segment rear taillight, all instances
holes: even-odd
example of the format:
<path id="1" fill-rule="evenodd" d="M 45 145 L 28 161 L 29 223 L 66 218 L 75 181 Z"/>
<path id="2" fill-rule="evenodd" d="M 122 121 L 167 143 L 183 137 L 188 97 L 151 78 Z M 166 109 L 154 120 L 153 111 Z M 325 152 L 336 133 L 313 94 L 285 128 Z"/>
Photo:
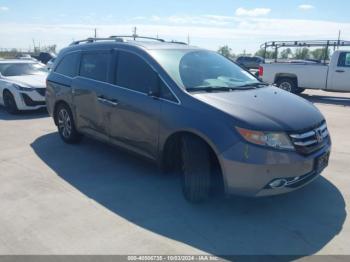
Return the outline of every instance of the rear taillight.
<path id="1" fill-rule="evenodd" d="M 264 73 L 264 69 L 261 65 L 259 68 L 259 77 L 262 77 Z"/>

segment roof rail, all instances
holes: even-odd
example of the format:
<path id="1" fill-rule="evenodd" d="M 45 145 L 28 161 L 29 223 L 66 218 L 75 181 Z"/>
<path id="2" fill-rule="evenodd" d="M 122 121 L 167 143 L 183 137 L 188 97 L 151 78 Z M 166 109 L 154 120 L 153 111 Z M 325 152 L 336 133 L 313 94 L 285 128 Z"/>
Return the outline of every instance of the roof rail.
<path id="1" fill-rule="evenodd" d="M 81 43 L 91 43 L 99 41 L 112 41 L 121 42 L 125 41 L 121 38 L 114 38 L 110 37 L 108 38 L 89 38 L 82 40 L 75 41 L 70 44 L 70 46 L 77 45 Z"/>
<path id="2" fill-rule="evenodd" d="M 100 41 L 111 41 L 124 42 L 124 38 L 131 38 L 135 40 L 138 39 L 144 39 L 153 40 L 161 42 L 166 42 L 164 39 L 149 37 L 134 35 L 114 35 L 116 36 L 111 36 L 107 38 L 89 38 L 82 40 L 74 41 L 74 42 L 70 44 L 70 46 L 77 45 L 81 43 L 92 43 Z"/>
<path id="3" fill-rule="evenodd" d="M 189 45 L 187 43 L 179 41 L 173 40 L 168 43 L 171 43 L 185 45 Z"/>
<path id="4" fill-rule="evenodd" d="M 143 36 L 133 35 L 118 35 L 114 36 L 110 36 L 110 38 L 131 38 L 135 40 L 138 39 L 142 39 L 153 40 L 161 42 L 167 42 L 163 39 L 150 37 Z"/>

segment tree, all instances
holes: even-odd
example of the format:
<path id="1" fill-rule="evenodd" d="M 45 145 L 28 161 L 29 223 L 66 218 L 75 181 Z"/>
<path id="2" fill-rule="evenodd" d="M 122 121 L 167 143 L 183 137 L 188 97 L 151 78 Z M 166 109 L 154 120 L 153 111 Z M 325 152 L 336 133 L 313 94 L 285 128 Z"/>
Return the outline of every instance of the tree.
<path id="1" fill-rule="evenodd" d="M 308 48 L 304 47 L 305 48 L 300 48 L 296 49 L 295 55 L 295 59 L 309 59 L 310 57 L 310 50 Z"/>
<path id="2" fill-rule="evenodd" d="M 290 58 L 293 54 L 291 48 L 288 48 L 284 50 L 281 52 L 281 57 L 282 59 L 286 59 Z"/>
<path id="3" fill-rule="evenodd" d="M 275 57 L 275 52 L 273 51 L 266 50 L 266 55 L 265 53 L 265 49 L 261 49 L 255 53 L 255 57 L 256 56 L 264 57 L 265 54 L 265 58 L 268 59 L 274 59 Z"/>
<path id="4" fill-rule="evenodd" d="M 218 53 L 222 55 L 227 58 L 232 59 L 236 58 L 234 57 L 236 56 L 232 53 L 232 49 L 226 45 L 224 46 L 223 46 L 218 49 Z"/>
<path id="5" fill-rule="evenodd" d="M 326 48 L 318 48 L 320 49 L 316 49 L 310 52 L 313 58 L 319 60 L 324 60 L 325 58 L 325 56 Z M 330 58 L 330 51 L 328 48 L 327 57 L 326 55 L 326 60 L 329 60 Z"/>

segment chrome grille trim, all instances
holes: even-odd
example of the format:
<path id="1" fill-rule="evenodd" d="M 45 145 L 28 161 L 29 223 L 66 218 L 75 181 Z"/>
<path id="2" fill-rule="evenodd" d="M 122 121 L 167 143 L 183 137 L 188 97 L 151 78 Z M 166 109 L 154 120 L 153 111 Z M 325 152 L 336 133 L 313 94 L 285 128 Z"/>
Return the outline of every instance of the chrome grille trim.
<path id="1" fill-rule="evenodd" d="M 309 132 L 301 134 L 297 134 L 289 135 L 293 138 L 298 139 L 303 139 L 308 137 L 316 135 L 315 134 L 315 132 L 313 131 L 309 131 Z"/>
<path id="2" fill-rule="evenodd" d="M 309 140 L 311 141 L 303 142 L 294 142 L 294 145 L 301 146 L 309 146 L 317 143 L 317 140 Z"/>
<path id="3" fill-rule="evenodd" d="M 297 134 L 292 134 L 289 136 L 295 139 L 304 139 L 308 137 L 314 136 L 315 134 L 315 130 L 320 130 L 323 132 L 321 133 L 327 132 L 327 136 L 328 134 L 327 125 L 325 122 L 324 124 L 314 130 L 306 132 L 307 133 Z"/>
<path id="4" fill-rule="evenodd" d="M 329 134 L 326 123 L 322 123 L 319 127 L 314 128 L 303 133 L 297 133 L 289 134 L 289 135 L 294 146 L 296 147 L 297 151 L 303 154 L 309 154 L 324 146 L 325 141 L 329 136 Z M 321 135 L 323 141 L 320 141 L 320 137 Z"/>

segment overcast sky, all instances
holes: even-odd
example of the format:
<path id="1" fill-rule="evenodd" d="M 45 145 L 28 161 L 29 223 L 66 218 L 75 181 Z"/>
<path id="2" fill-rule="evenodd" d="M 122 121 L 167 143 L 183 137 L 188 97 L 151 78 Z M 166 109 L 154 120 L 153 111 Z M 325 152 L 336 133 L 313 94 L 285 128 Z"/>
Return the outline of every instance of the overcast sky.
<path id="1" fill-rule="evenodd" d="M 104 0 L 95 1 L 85 0 L 0 0 L 0 48 L 27 48 L 33 44 L 33 39 L 42 45 L 56 44 L 61 48 L 76 40 L 92 36 L 96 26 L 99 37 L 121 34 L 131 34 L 132 28 L 137 25 L 139 35 L 156 36 L 171 40 L 186 41 L 189 34 L 191 40 L 191 44 L 215 50 L 220 46 L 227 44 L 237 53 L 244 51 L 250 52 L 256 51 L 263 42 L 273 40 L 324 39 L 337 39 L 338 30 L 342 30 L 342 38 L 350 41 L 350 1 L 338 0 L 287 0 L 242 0 L 238 1 L 232 0 Z"/>

